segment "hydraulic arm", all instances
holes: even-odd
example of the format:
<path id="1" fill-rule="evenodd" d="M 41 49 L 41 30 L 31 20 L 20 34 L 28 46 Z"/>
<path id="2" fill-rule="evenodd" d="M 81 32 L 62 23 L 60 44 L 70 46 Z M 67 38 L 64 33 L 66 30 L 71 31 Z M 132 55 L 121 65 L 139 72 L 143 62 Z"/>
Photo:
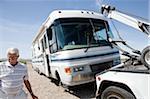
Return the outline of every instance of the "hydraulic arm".
<path id="1" fill-rule="evenodd" d="M 150 36 L 150 22 L 144 21 L 146 20 L 139 19 L 127 14 L 121 12 L 116 10 L 115 7 L 112 7 L 108 5 L 102 5 L 101 9 L 101 13 L 108 18 L 116 20 L 122 23 L 132 27 L 133 28 L 138 30 L 148 35 L 149 38 Z M 123 53 L 123 55 L 127 56 L 131 59 L 128 60 L 132 60 L 133 63 L 135 61 L 133 60 L 138 60 L 138 61 L 143 63 L 145 67 L 146 66 L 149 70 L 150 68 L 150 46 L 147 46 L 147 47 L 143 49 L 142 54 L 140 51 L 136 50 L 135 50 L 131 48 L 123 41 L 120 41 L 119 42 L 120 44 L 120 42 L 128 47 L 133 50 L 133 52 L 140 55 L 140 56 L 133 55 L 122 49 L 118 47 Z M 110 41 L 113 45 L 117 46 L 117 43 L 118 41 L 111 41 L 110 39 Z"/>
<path id="2" fill-rule="evenodd" d="M 121 12 L 116 10 L 115 7 L 112 7 L 108 5 L 102 5 L 101 12 L 103 14 L 108 17 L 108 18 L 117 20 L 118 21 L 134 28 L 142 32 L 148 34 L 146 35 L 150 35 L 150 23 L 145 21 L 145 20 L 138 19 L 133 17 Z"/>

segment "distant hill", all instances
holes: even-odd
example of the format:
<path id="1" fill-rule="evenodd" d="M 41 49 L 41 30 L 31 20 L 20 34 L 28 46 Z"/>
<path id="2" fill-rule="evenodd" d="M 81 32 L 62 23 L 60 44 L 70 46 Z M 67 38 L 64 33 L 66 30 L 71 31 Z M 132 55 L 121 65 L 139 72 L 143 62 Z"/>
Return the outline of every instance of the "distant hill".
<path id="1" fill-rule="evenodd" d="M 31 62 L 31 59 L 19 59 L 19 61 L 25 64 L 28 62 Z M 1 57 L 0 62 L 6 61 L 8 59 L 2 58 Z"/>

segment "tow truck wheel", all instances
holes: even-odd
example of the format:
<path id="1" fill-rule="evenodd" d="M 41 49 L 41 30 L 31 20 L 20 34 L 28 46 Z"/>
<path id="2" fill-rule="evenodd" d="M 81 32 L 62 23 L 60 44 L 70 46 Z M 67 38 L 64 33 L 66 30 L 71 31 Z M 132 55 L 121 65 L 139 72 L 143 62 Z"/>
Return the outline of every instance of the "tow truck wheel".
<path id="1" fill-rule="evenodd" d="M 123 89 L 119 87 L 113 86 L 111 86 L 107 88 L 103 91 L 100 99 L 135 99 L 135 97 L 129 92 L 124 89 Z"/>
<path id="2" fill-rule="evenodd" d="M 141 58 L 142 63 L 149 69 L 150 69 L 150 46 L 147 46 L 147 47 L 143 49 L 142 53 Z"/>

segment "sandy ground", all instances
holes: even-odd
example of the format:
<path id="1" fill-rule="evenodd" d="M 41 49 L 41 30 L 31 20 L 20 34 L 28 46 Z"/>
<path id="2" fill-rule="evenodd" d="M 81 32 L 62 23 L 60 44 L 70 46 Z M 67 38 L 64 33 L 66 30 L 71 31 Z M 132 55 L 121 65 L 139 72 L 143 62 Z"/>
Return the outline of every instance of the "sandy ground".
<path id="1" fill-rule="evenodd" d="M 95 88 L 96 88 L 95 84 L 92 83 L 78 86 L 73 87 L 70 91 L 65 91 L 64 88 L 60 87 L 61 86 L 56 86 L 55 84 L 50 81 L 52 80 L 42 75 L 40 75 L 36 72 L 33 69 L 31 65 L 31 64 L 26 65 L 28 66 L 29 80 L 31 84 L 32 88 L 33 91 L 36 96 L 38 96 L 39 99 L 94 99 L 95 95 Z M 25 89 L 27 88 L 24 88 L 25 90 L 28 94 L 28 99 L 32 99 L 27 90 Z"/>

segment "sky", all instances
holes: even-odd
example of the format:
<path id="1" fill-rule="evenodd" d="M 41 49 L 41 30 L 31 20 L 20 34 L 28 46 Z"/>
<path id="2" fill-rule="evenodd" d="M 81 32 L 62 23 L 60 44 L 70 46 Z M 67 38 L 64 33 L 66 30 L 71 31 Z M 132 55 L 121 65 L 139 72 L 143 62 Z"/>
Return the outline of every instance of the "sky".
<path id="1" fill-rule="evenodd" d="M 17 47 L 20 51 L 20 57 L 23 58 L 31 58 L 31 49 L 32 41 L 35 36 L 36 35 L 38 30 L 41 25 L 46 19 L 51 12 L 55 10 L 61 9 L 66 10 L 64 9 L 89 10 L 94 11 L 100 13 L 100 8 L 102 4 L 108 4 L 114 6 L 119 10 L 123 12 L 130 13 L 130 14 L 142 17 L 146 19 L 150 19 L 149 8 L 150 10 L 150 0 L 0 0 L 0 59 L 2 58 L 6 58 L 6 50 L 10 47 Z M 137 49 L 142 50 L 148 43 L 148 41 L 147 36 L 127 26 L 116 21 L 113 21 L 118 30 L 123 38 L 125 40 L 132 46 Z M 112 27 L 113 32 L 116 37 L 117 38 L 115 29 Z"/>

